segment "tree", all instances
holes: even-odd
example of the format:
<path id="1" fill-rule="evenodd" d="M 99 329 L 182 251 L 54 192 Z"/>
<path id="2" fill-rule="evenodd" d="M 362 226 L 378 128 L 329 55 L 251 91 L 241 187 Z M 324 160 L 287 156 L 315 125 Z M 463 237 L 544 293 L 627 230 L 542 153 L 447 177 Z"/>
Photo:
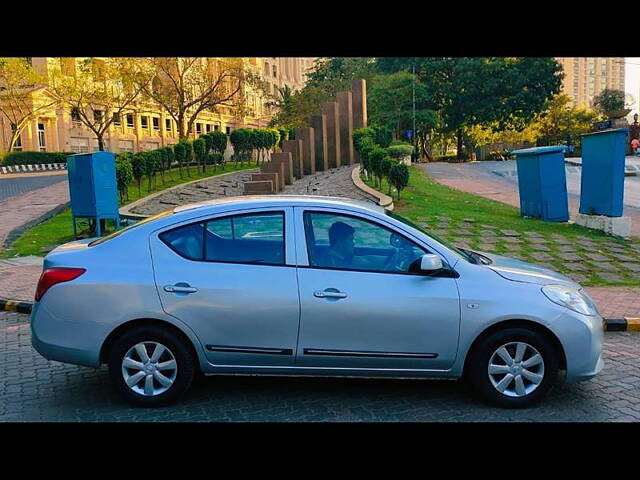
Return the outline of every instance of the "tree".
<path id="1" fill-rule="evenodd" d="M 165 153 L 166 169 L 169 173 L 171 180 L 173 180 L 173 176 L 171 170 L 173 163 L 175 159 L 174 149 L 172 146 L 168 146 L 164 148 Z"/>
<path id="2" fill-rule="evenodd" d="M 196 139 L 192 142 L 193 146 L 194 156 L 198 163 L 202 167 L 202 171 L 204 174 L 206 166 L 205 159 L 207 153 L 206 142 L 201 136 L 200 138 Z"/>
<path id="3" fill-rule="evenodd" d="M 210 133 L 212 140 L 212 151 L 217 155 L 216 163 L 220 163 L 224 166 L 224 152 L 226 151 L 227 145 L 228 140 L 226 135 L 219 131 L 215 131 Z"/>
<path id="4" fill-rule="evenodd" d="M 144 69 L 140 59 L 131 58 L 108 57 L 104 59 L 89 58 L 78 61 L 77 72 L 70 72 L 63 68 L 63 60 L 50 64 L 50 81 L 48 90 L 61 104 L 70 109 L 74 117 L 90 129 L 97 138 L 99 151 L 104 151 L 104 136 L 113 122 L 122 117 L 124 111 L 128 109 L 150 81 L 150 76 Z"/>
<path id="5" fill-rule="evenodd" d="M 410 176 L 409 169 L 406 164 L 400 162 L 396 162 L 391 168 L 389 172 L 388 179 L 389 181 L 396 189 L 398 193 L 398 201 L 400 198 L 400 192 L 408 186 Z"/>
<path id="6" fill-rule="evenodd" d="M 607 115 L 613 112 L 624 110 L 630 104 L 634 103 L 633 96 L 628 96 L 623 90 L 605 89 L 594 97 L 592 103 L 593 107 L 600 113 Z"/>
<path id="7" fill-rule="evenodd" d="M 178 162 L 180 178 L 182 179 L 183 175 L 182 168 L 187 156 L 186 150 L 186 146 L 184 140 L 174 145 L 173 150 L 174 148 L 174 156 L 176 161 Z"/>
<path id="8" fill-rule="evenodd" d="M 115 166 L 116 170 L 117 185 L 120 196 L 121 203 L 125 202 L 125 196 L 127 201 L 129 200 L 128 191 L 128 185 L 134 180 L 133 169 L 131 162 L 132 153 L 125 152 L 116 156 L 116 162 Z"/>
<path id="9" fill-rule="evenodd" d="M 7 146 L 7 152 L 12 151 L 24 128 L 42 112 L 52 107 L 57 103 L 56 99 L 51 97 L 43 87 L 46 81 L 45 77 L 37 73 L 25 57 L 10 58 L 0 57 L 0 111 L 11 124 L 12 129 Z"/>
<path id="10" fill-rule="evenodd" d="M 141 183 L 142 179 L 145 174 L 145 158 L 140 152 L 131 156 L 132 170 L 133 176 L 136 181 L 138 188 L 139 197 L 141 197 Z"/>
<path id="11" fill-rule="evenodd" d="M 444 132 L 456 133 L 458 158 L 463 158 L 463 137 L 465 129 L 478 125 L 487 125 L 495 122 L 498 129 L 512 128 L 521 129 L 533 120 L 535 113 L 542 111 L 551 97 L 559 92 L 563 75 L 561 66 L 552 58 L 518 57 L 432 57 L 402 58 L 393 57 L 378 59 L 377 66 L 381 72 L 390 73 L 415 69 L 419 79 L 428 91 L 430 107 L 437 112 L 440 119 L 440 129 Z"/>
<path id="12" fill-rule="evenodd" d="M 233 157 L 236 164 L 240 159 L 241 164 L 250 153 L 253 147 L 253 138 L 250 129 L 244 128 L 240 128 L 231 132 L 230 139 L 234 149 L 234 153 Z"/>
<path id="13" fill-rule="evenodd" d="M 145 94 L 164 108 L 176 122 L 180 141 L 186 139 L 200 113 L 206 110 L 217 112 L 220 106 L 236 109 L 243 106 L 243 87 L 252 86 L 261 89 L 263 85 L 258 75 L 245 67 L 243 59 L 237 58 L 167 57 L 153 57 L 145 60 L 146 69 L 153 77 L 153 81 L 141 85 Z"/>

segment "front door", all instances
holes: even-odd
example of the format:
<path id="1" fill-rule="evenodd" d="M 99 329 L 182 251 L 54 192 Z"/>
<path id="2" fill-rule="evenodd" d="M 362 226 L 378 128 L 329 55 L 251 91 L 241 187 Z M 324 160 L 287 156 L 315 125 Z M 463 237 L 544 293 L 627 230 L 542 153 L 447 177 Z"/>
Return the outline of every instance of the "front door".
<path id="1" fill-rule="evenodd" d="M 284 225 L 291 221 L 292 208 L 281 208 L 275 210 L 246 212 L 242 214 L 223 215 L 155 233 L 150 237 L 156 283 L 164 311 L 189 325 L 195 332 L 206 351 L 208 359 L 213 365 L 256 366 L 286 366 L 294 363 L 299 321 L 299 305 L 293 251 L 293 239 L 284 234 L 294 229 Z"/>
<path id="2" fill-rule="evenodd" d="M 432 253 L 393 229 L 365 217 L 325 211 L 306 211 L 296 208 L 296 227 L 305 232 L 300 237 L 305 239 L 309 265 L 298 268 L 301 309 L 300 337 L 296 365 L 329 368 L 382 369 L 449 369 L 456 357 L 460 316 L 459 296 L 455 279 L 415 274 L 415 262 L 425 253 Z"/>

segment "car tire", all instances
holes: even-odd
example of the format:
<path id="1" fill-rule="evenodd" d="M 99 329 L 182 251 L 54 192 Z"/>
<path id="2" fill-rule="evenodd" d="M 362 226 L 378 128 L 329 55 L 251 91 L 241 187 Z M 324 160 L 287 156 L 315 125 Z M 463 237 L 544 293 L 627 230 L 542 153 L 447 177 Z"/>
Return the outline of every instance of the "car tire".
<path id="1" fill-rule="evenodd" d="M 173 332 L 158 326 L 134 327 L 126 332 L 115 341 L 110 350 L 108 362 L 110 377 L 115 389 L 131 404 L 144 407 L 156 407 L 165 406 L 175 402 L 188 390 L 192 383 L 196 370 L 195 359 L 185 341 Z M 165 349 L 155 360 L 153 356 L 158 345 Z M 145 351 L 148 358 L 144 359 Z"/>
<path id="2" fill-rule="evenodd" d="M 532 406 L 544 398 L 556 381 L 559 369 L 557 352 L 549 339 L 541 333 L 523 327 L 511 327 L 493 333 L 485 338 L 474 348 L 469 360 L 468 373 L 470 382 L 485 401 L 498 406 L 510 408 L 524 408 Z M 518 349 L 523 352 L 518 362 Z M 509 364 L 509 356 L 512 362 Z"/>

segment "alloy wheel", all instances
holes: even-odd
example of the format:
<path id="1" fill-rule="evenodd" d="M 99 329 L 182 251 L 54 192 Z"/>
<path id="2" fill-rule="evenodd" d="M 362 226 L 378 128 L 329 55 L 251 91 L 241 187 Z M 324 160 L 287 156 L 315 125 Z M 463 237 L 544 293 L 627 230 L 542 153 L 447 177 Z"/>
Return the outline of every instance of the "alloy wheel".
<path id="1" fill-rule="evenodd" d="M 489 361 L 487 372 L 491 383 L 495 389 L 502 394 L 511 397 L 523 397 L 530 394 L 540 386 L 544 378 L 544 359 L 537 349 L 525 342 L 510 342 L 499 347 L 492 355 Z"/>
<path id="2" fill-rule="evenodd" d="M 122 361 L 122 374 L 126 384 L 130 389 L 138 394 L 146 396 L 157 396 L 167 391 L 173 384 L 177 375 L 177 364 L 174 354 L 165 346 L 155 341 L 145 341 L 135 345 L 128 350 Z"/>

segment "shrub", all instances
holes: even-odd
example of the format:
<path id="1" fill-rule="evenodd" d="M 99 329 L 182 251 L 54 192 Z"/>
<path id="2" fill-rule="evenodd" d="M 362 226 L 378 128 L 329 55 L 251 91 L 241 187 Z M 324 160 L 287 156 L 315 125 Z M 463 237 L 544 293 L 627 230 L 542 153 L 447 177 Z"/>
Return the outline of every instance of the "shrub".
<path id="1" fill-rule="evenodd" d="M 384 148 L 389 147 L 393 139 L 391 130 L 385 127 L 374 127 L 374 140 L 376 144 Z"/>
<path id="2" fill-rule="evenodd" d="M 600 112 L 605 114 L 616 111 L 625 109 L 625 92 L 621 90 L 609 89 L 604 89 L 601 93 L 595 96 L 593 100 L 593 107 Z"/>
<path id="3" fill-rule="evenodd" d="M 10 152 L 5 155 L 0 164 L 7 166 L 14 165 L 30 165 L 41 164 L 62 163 L 66 164 L 67 156 L 75 154 L 74 153 L 56 152 L 35 152 L 26 151 L 24 152 Z"/>
<path id="4" fill-rule="evenodd" d="M 201 136 L 201 138 L 196 139 L 192 142 L 194 154 L 195 159 L 202 168 L 202 171 L 205 172 L 205 158 L 207 151 L 206 144 L 205 140 Z"/>
<path id="5" fill-rule="evenodd" d="M 409 168 L 403 163 L 394 163 L 389 172 L 388 179 L 391 184 L 395 187 L 398 193 L 398 199 L 400 199 L 400 192 L 408 185 L 409 181 Z"/>
<path id="6" fill-rule="evenodd" d="M 375 142 L 375 133 L 373 129 L 369 127 L 365 128 L 359 129 L 353 131 L 352 135 L 354 147 L 359 154 L 363 155 L 363 146 L 369 143 L 374 144 Z"/>
<path id="7" fill-rule="evenodd" d="M 184 142 L 179 142 L 173 146 L 175 160 L 177 161 L 179 168 L 180 178 L 183 178 L 182 168 L 186 158 L 186 147 Z"/>
<path id="8" fill-rule="evenodd" d="M 140 190 L 142 177 L 144 176 L 145 172 L 144 156 L 140 153 L 131 155 L 132 172 L 138 186 L 139 197 L 142 195 Z"/>
<path id="9" fill-rule="evenodd" d="M 388 154 L 395 159 L 399 159 L 412 154 L 414 149 L 412 145 L 405 143 L 399 143 L 394 145 L 390 145 L 387 149 Z"/>
<path id="10" fill-rule="evenodd" d="M 375 177 L 377 177 L 377 185 L 381 185 L 382 178 L 384 177 L 384 170 L 383 161 L 388 158 L 385 149 L 381 147 L 376 145 L 368 153 L 368 157 L 370 162 L 371 170 Z"/>
<path id="11" fill-rule="evenodd" d="M 226 135 L 220 131 L 216 131 L 209 133 L 212 140 L 212 147 L 213 152 L 218 154 L 223 155 L 227 147 L 227 142 L 228 140 Z"/>
<path id="12" fill-rule="evenodd" d="M 252 149 L 254 138 L 250 129 L 242 128 L 233 131 L 229 137 L 234 149 L 234 160 L 236 164 L 239 159 L 242 163 Z"/>
<path id="13" fill-rule="evenodd" d="M 283 142 L 289 139 L 289 129 L 286 127 L 278 127 L 278 131 L 280 136 L 279 141 L 279 145 L 282 150 Z"/>
<path id="14" fill-rule="evenodd" d="M 133 169 L 131 161 L 132 154 L 128 152 L 116 155 L 115 167 L 116 171 L 117 186 L 120 196 L 121 203 L 123 203 L 125 199 L 129 200 L 128 191 L 128 185 L 134 180 Z"/>

